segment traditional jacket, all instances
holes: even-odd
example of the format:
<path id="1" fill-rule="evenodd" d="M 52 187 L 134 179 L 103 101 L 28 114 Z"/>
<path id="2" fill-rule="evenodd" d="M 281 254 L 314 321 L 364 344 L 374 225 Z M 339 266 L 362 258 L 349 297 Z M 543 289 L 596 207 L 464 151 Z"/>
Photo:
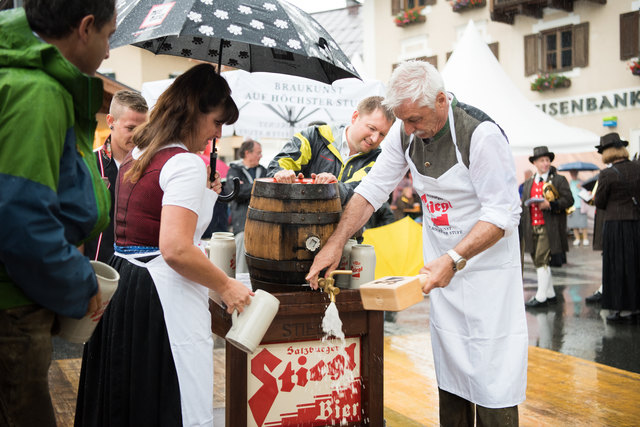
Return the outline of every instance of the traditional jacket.
<path id="1" fill-rule="evenodd" d="M 99 234 L 109 223 L 109 193 L 98 172 L 92 147 L 96 123 L 95 115 L 102 104 L 102 83 L 100 79 L 86 75 L 62 56 L 56 47 L 37 38 L 29 26 L 23 9 L 13 9 L 0 13 L 0 154 L 0 295 L 0 310 L 36 303 L 62 315 L 81 317 L 85 314 L 90 297 L 97 292 L 97 283 L 90 263 L 76 247 Z"/>
<path id="2" fill-rule="evenodd" d="M 345 161 L 340 154 L 339 148 L 344 130 L 344 126 L 338 127 L 332 127 L 328 125 L 310 127 L 296 134 L 290 141 L 286 143 L 283 149 L 270 163 L 268 169 L 268 176 L 273 177 L 279 170 L 290 170 L 303 173 L 305 177 L 310 177 L 312 173 L 318 174 L 324 172 L 333 173 L 340 183 L 340 193 L 342 204 L 346 203 L 353 193 L 353 190 L 368 173 L 381 151 L 379 148 L 367 153 L 360 153 Z"/>
<path id="3" fill-rule="evenodd" d="M 601 171 L 598 180 L 598 187 L 594 197 L 594 202 L 599 212 L 602 212 L 604 221 L 627 220 L 640 220 L 640 207 L 635 205 L 632 200 L 632 196 L 640 204 L 640 165 L 636 162 L 626 160 L 612 165 L 612 166 Z"/>
<path id="4" fill-rule="evenodd" d="M 564 176 L 557 174 L 556 168 L 551 166 L 546 182 L 551 182 L 557 190 L 559 194 L 559 198 L 555 201 L 550 203 L 552 207 L 547 210 L 543 210 L 544 224 L 550 243 L 550 252 L 553 254 L 564 252 L 568 252 L 567 226 L 566 209 L 573 205 L 574 201 L 568 181 Z M 533 244 L 533 227 L 531 221 L 530 206 L 524 206 L 524 201 L 530 198 L 534 176 L 524 182 L 522 197 L 522 216 L 521 220 L 524 234 L 525 247 L 525 251 L 531 253 L 535 251 Z"/>

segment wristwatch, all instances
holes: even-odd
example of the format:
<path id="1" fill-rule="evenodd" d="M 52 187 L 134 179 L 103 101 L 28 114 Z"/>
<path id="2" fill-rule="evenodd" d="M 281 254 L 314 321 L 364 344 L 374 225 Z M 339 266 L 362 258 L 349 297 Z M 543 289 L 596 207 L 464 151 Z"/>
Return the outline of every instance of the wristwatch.
<path id="1" fill-rule="evenodd" d="M 459 271 L 463 269 L 466 265 L 467 260 L 452 249 L 451 249 L 446 252 L 452 259 L 454 263 L 453 271 Z"/>

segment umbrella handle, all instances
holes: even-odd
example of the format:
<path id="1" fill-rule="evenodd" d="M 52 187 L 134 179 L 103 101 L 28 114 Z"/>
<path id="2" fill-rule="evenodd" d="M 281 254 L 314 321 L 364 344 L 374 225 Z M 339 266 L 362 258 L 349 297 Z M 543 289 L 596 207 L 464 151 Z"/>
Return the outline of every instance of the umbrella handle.
<path id="1" fill-rule="evenodd" d="M 212 142 L 212 147 L 210 155 L 210 176 L 209 178 L 212 183 L 215 179 L 216 170 L 217 162 L 217 154 L 216 139 L 214 138 Z M 240 180 L 238 177 L 234 177 L 232 181 L 233 183 L 233 189 L 230 194 L 225 195 L 221 194 L 218 196 L 218 200 L 227 203 L 235 199 L 238 194 L 240 184 Z"/>
<path id="2" fill-rule="evenodd" d="M 237 176 L 232 179 L 233 185 L 233 190 L 227 195 L 220 194 L 218 197 L 218 200 L 222 201 L 227 203 L 235 199 L 238 194 L 240 184 L 240 180 Z"/>

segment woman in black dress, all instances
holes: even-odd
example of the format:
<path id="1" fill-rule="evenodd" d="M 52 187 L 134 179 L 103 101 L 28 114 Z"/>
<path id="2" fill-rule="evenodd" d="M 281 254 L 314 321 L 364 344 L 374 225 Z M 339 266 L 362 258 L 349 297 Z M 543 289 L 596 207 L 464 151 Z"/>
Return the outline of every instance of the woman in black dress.
<path id="1" fill-rule="evenodd" d="M 208 64 L 200 64 L 180 75 L 159 98 L 151 113 L 149 122 L 137 129 L 133 139 L 136 146 L 121 164 L 116 192 L 115 227 L 115 252 L 109 263 L 121 273 L 118 288 L 84 351 L 75 422 L 76 426 L 213 426 L 213 342 L 208 294 L 210 290 L 217 292 L 230 311 L 236 309 L 241 312 L 253 293 L 240 282 L 227 276 L 209 260 L 199 246 L 200 239 L 208 225 L 221 187 L 219 179 L 209 183 L 206 165 L 197 154 L 206 148 L 208 140 L 220 137 L 222 125 L 235 122 L 239 114 L 226 81 Z"/>
<path id="2" fill-rule="evenodd" d="M 602 162 L 612 166 L 601 171 L 598 181 L 598 187 L 594 199 L 597 209 L 602 210 L 604 215 L 603 240 L 603 278 L 602 307 L 611 311 L 607 318 L 608 322 L 632 321 L 640 312 L 640 204 L 640 164 L 630 161 L 627 149 L 628 141 L 622 141 L 617 133 L 611 133 L 601 137 L 597 150 L 602 156 Z"/>

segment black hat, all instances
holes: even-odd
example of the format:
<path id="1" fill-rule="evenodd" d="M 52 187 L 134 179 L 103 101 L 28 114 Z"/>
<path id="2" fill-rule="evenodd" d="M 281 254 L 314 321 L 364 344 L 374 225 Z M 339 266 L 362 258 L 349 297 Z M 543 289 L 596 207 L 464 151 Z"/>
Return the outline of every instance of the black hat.
<path id="1" fill-rule="evenodd" d="M 599 145 L 594 147 L 597 149 L 598 153 L 602 154 L 605 149 L 610 147 L 614 147 L 619 148 L 628 146 L 628 141 L 621 140 L 618 133 L 613 132 L 605 135 L 600 138 Z"/>
<path id="2" fill-rule="evenodd" d="M 549 157 L 550 161 L 553 161 L 555 157 L 554 153 L 549 151 L 547 147 L 548 146 L 538 146 L 540 147 L 535 147 L 533 150 L 533 156 L 529 156 L 529 160 L 532 164 L 537 158 L 545 156 Z"/>

